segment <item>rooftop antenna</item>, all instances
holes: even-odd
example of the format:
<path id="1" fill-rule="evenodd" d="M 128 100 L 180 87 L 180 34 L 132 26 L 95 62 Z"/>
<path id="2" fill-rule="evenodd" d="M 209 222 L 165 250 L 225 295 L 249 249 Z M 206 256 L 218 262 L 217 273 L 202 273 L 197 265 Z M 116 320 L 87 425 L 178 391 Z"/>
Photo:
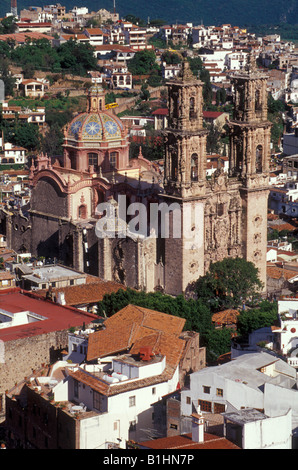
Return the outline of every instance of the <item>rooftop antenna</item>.
<path id="1" fill-rule="evenodd" d="M 17 10 L 17 0 L 11 0 L 11 14 L 15 17 L 19 16 L 18 15 Z"/>

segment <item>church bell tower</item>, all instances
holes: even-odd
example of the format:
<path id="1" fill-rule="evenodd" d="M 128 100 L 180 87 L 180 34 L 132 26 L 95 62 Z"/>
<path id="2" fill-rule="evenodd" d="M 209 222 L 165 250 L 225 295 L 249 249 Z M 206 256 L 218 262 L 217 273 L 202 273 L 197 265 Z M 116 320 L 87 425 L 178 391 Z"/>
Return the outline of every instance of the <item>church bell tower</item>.
<path id="1" fill-rule="evenodd" d="M 203 125 L 203 100 L 202 93 L 203 83 L 195 78 L 190 69 L 189 63 L 186 59 L 182 64 L 182 68 L 181 75 L 176 79 L 168 82 L 169 119 L 168 128 L 165 132 L 165 189 L 168 194 L 176 195 L 183 198 L 202 195 L 204 194 L 206 179 L 206 144 L 207 132 Z"/>
<path id="2" fill-rule="evenodd" d="M 202 93 L 203 83 L 194 76 L 189 66 L 189 62 L 185 59 L 182 63 L 182 67 L 180 75 L 167 83 L 168 89 L 169 123 L 164 133 L 165 139 L 165 156 L 164 187 L 165 193 L 161 196 L 168 208 L 176 208 L 169 213 L 169 236 L 164 239 L 165 278 L 165 291 L 170 294 L 175 295 L 186 291 L 188 287 L 204 273 L 204 207 L 206 188 L 206 141 L 208 132 L 203 126 L 203 98 Z M 179 224 L 179 216 L 181 220 L 181 234 L 174 232 Z"/>
<path id="3" fill-rule="evenodd" d="M 244 71 L 237 72 L 230 77 L 234 88 L 234 102 L 235 106 L 234 117 L 229 123 L 230 131 L 230 147 L 229 168 L 231 180 L 240 183 L 240 192 L 242 200 L 242 237 L 243 255 L 246 260 L 253 262 L 259 270 L 259 277 L 266 287 L 266 260 L 267 238 L 267 217 L 269 186 L 270 141 L 271 125 L 267 118 L 267 76 L 258 70 L 252 52 L 248 57 L 246 68 Z"/>

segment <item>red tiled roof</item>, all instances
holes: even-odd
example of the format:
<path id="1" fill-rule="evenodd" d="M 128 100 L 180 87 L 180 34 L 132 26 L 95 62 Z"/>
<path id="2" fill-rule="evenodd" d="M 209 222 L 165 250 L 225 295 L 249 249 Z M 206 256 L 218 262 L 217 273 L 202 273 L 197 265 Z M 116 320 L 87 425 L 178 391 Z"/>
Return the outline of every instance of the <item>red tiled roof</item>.
<path id="1" fill-rule="evenodd" d="M 297 227 L 294 226 L 288 223 L 283 223 L 285 224 L 277 225 L 272 225 L 271 228 L 273 228 L 279 231 L 279 232 L 284 230 L 293 231 L 297 230 Z"/>
<path id="2" fill-rule="evenodd" d="M 91 334 L 89 337 L 87 357 L 88 361 L 94 359 L 127 350 L 137 341 L 146 336 L 161 332 L 176 336 L 177 337 L 183 329 L 185 323 L 184 319 L 145 308 L 132 305 L 128 305 L 105 321 L 105 329 Z M 151 337 L 150 341 L 155 341 L 156 338 Z"/>
<path id="3" fill-rule="evenodd" d="M 29 22 L 22 22 L 24 23 L 19 22 L 18 24 L 17 22 L 18 27 L 22 27 L 20 28 L 26 27 L 33 28 L 48 27 L 52 27 L 52 24 L 48 22 L 33 23 Z"/>
<path id="4" fill-rule="evenodd" d="M 103 33 L 103 31 L 99 28 L 87 28 L 86 31 L 91 35 L 102 35 Z"/>
<path id="5" fill-rule="evenodd" d="M 141 442 L 140 444 L 142 448 L 153 449 L 185 449 L 189 450 L 196 449 L 240 449 L 240 447 L 223 437 L 218 436 L 206 433 L 204 435 L 204 442 L 198 443 L 192 440 L 192 434 L 187 434 L 157 439 Z"/>
<path id="6" fill-rule="evenodd" d="M 160 108 L 156 109 L 156 110 L 152 112 L 152 115 L 163 115 L 167 116 L 169 113 L 168 109 L 166 108 Z"/>
<path id="7" fill-rule="evenodd" d="M 222 112 L 210 111 L 203 111 L 203 117 L 206 118 L 216 119 L 218 117 L 223 114 Z"/>
<path id="8" fill-rule="evenodd" d="M 47 39 L 50 41 L 54 39 L 54 38 L 46 34 L 37 32 L 22 32 L 24 33 L 20 33 L 6 34 L 0 35 L 0 40 L 5 41 L 9 40 L 13 40 L 18 43 L 25 43 L 26 39 L 28 38 L 32 40 L 43 39 Z"/>
<path id="9" fill-rule="evenodd" d="M 283 278 L 287 280 L 294 278 L 296 276 L 298 276 L 298 272 L 297 271 L 289 270 L 282 268 L 281 268 L 274 266 L 267 266 L 267 276 L 273 279 L 281 279 Z"/>
<path id="10" fill-rule="evenodd" d="M 60 292 L 64 293 L 65 299 L 66 304 L 72 306 L 76 306 L 85 304 L 98 302 L 102 300 L 105 294 L 116 292 L 120 289 L 124 289 L 125 291 L 125 286 L 115 282 L 111 281 L 105 281 L 101 279 L 91 279 L 85 284 L 73 286 L 69 286 L 58 288 L 53 288 L 52 290 L 56 295 Z M 43 297 L 45 297 L 47 290 L 43 290 L 38 293 Z"/>
<path id="11" fill-rule="evenodd" d="M 60 305 L 47 300 L 37 295 L 28 292 L 22 291 L 18 288 L 5 290 L 0 293 L 0 302 L 1 308 L 9 312 L 14 313 L 22 311 L 31 311 L 47 318 L 44 320 L 22 325 L 0 329 L 0 340 L 5 342 L 23 338 L 41 335 L 56 331 L 62 331 L 74 326 L 81 326 L 85 322 L 86 325 L 98 317 L 95 315 L 70 307 Z"/>
<path id="12" fill-rule="evenodd" d="M 223 323 L 227 324 L 228 323 L 236 323 L 237 321 L 237 316 L 239 315 L 239 311 L 232 309 L 229 309 L 213 314 L 212 318 L 212 322 L 220 323 L 222 324 Z"/>

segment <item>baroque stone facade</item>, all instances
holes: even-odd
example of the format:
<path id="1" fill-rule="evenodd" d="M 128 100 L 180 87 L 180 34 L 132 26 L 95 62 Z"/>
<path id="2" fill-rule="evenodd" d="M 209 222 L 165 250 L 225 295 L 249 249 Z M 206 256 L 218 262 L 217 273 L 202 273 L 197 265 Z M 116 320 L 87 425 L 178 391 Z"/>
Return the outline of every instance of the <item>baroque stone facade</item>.
<path id="1" fill-rule="evenodd" d="M 118 281 L 130 287 L 149 291 L 160 290 L 173 295 L 191 290 L 194 282 L 208 271 L 210 264 L 228 257 L 242 257 L 256 265 L 265 289 L 266 287 L 267 207 L 269 174 L 270 126 L 267 116 L 266 76 L 257 70 L 251 56 L 246 69 L 231 76 L 235 95 L 235 113 L 229 124 L 230 134 L 229 175 L 220 166 L 210 179 L 206 178 L 206 147 L 207 131 L 203 124 L 203 83 L 194 77 L 185 59 L 180 76 L 168 82 L 169 110 L 168 128 L 164 131 L 165 155 L 163 184 L 158 181 L 158 176 L 141 155 L 137 162 L 129 161 L 127 135 L 121 121 L 103 110 L 103 94 L 96 89 L 90 91 L 87 112 L 77 115 L 65 130 L 64 155 L 60 162 L 53 164 L 44 154 L 38 157 L 36 166 L 31 168 L 32 196 L 29 216 L 21 218 L 21 214 L 5 214 L 7 240 L 11 247 L 17 250 L 31 251 L 34 255 L 55 256 L 64 263 L 107 279 Z M 95 228 L 103 214 L 97 212 L 98 204 L 110 201 L 117 212 L 120 196 L 126 196 L 126 208 L 134 203 L 142 203 L 149 214 L 152 203 L 159 205 L 162 223 L 168 223 L 169 235 L 163 236 L 160 225 L 155 237 L 149 237 L 151 226 L 148 222 L 146 235 L 137 237 L 130 233 L 125 237 L 98 238 Z M 118 219 L 125 227 L 131 221 L 132 215 L 125 214 Z"/>
<path id="2" fill-rule="evenodd" d="M 267 105 L 266 76 L 258 71 L 251 56 L 247 70 L 231 77 L 235 92 L 235 114 L 229 124 L 230 130 L 229 176 L 220 168 L 213 174 L 210 180 L 206 180 L 206 133 L 202 124 L 202 83 L 195 80 L 189 69 L 188 63 L 184 62 L 181 77 L 168 83 L 170 107 L 169 127 L 166 132 L 165 169 L 165 191 L 164 200 L 178 203 L 182 213 L 188 209 L 185 220 L 191 219 L 191 230 L 200 236 L 191 247 L 185 232 L 179 243 L 172 237 L 165 241 L 165 291 L 173 295 L 187 290 L 198 277 L 205 274 L 211 262 L 219 261 L 227 257 L 243 257 L 257 266 L 261 280 L 266 288 L 266 258 L 268 179 L 269 174 L 270 124 L 267 119 Z"/>

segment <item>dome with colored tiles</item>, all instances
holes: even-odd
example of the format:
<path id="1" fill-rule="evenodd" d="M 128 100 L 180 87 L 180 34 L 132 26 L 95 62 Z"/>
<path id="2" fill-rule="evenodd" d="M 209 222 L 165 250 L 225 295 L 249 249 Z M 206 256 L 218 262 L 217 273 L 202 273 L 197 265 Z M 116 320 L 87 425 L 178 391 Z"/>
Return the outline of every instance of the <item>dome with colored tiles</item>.
<path id="1" fill-rule="evenodd" d="M 125 128 L 121 120 L 105 109 L 105 101 L 103 89 L 100 87 L 95 85 L 89 89 L 87 111 L 79 114 L 68 124 L 66 131 L 66 139 L 71 140 L 89 142 L 98 142 L 115 140 L 119 140 L 123 135 Z"/>

